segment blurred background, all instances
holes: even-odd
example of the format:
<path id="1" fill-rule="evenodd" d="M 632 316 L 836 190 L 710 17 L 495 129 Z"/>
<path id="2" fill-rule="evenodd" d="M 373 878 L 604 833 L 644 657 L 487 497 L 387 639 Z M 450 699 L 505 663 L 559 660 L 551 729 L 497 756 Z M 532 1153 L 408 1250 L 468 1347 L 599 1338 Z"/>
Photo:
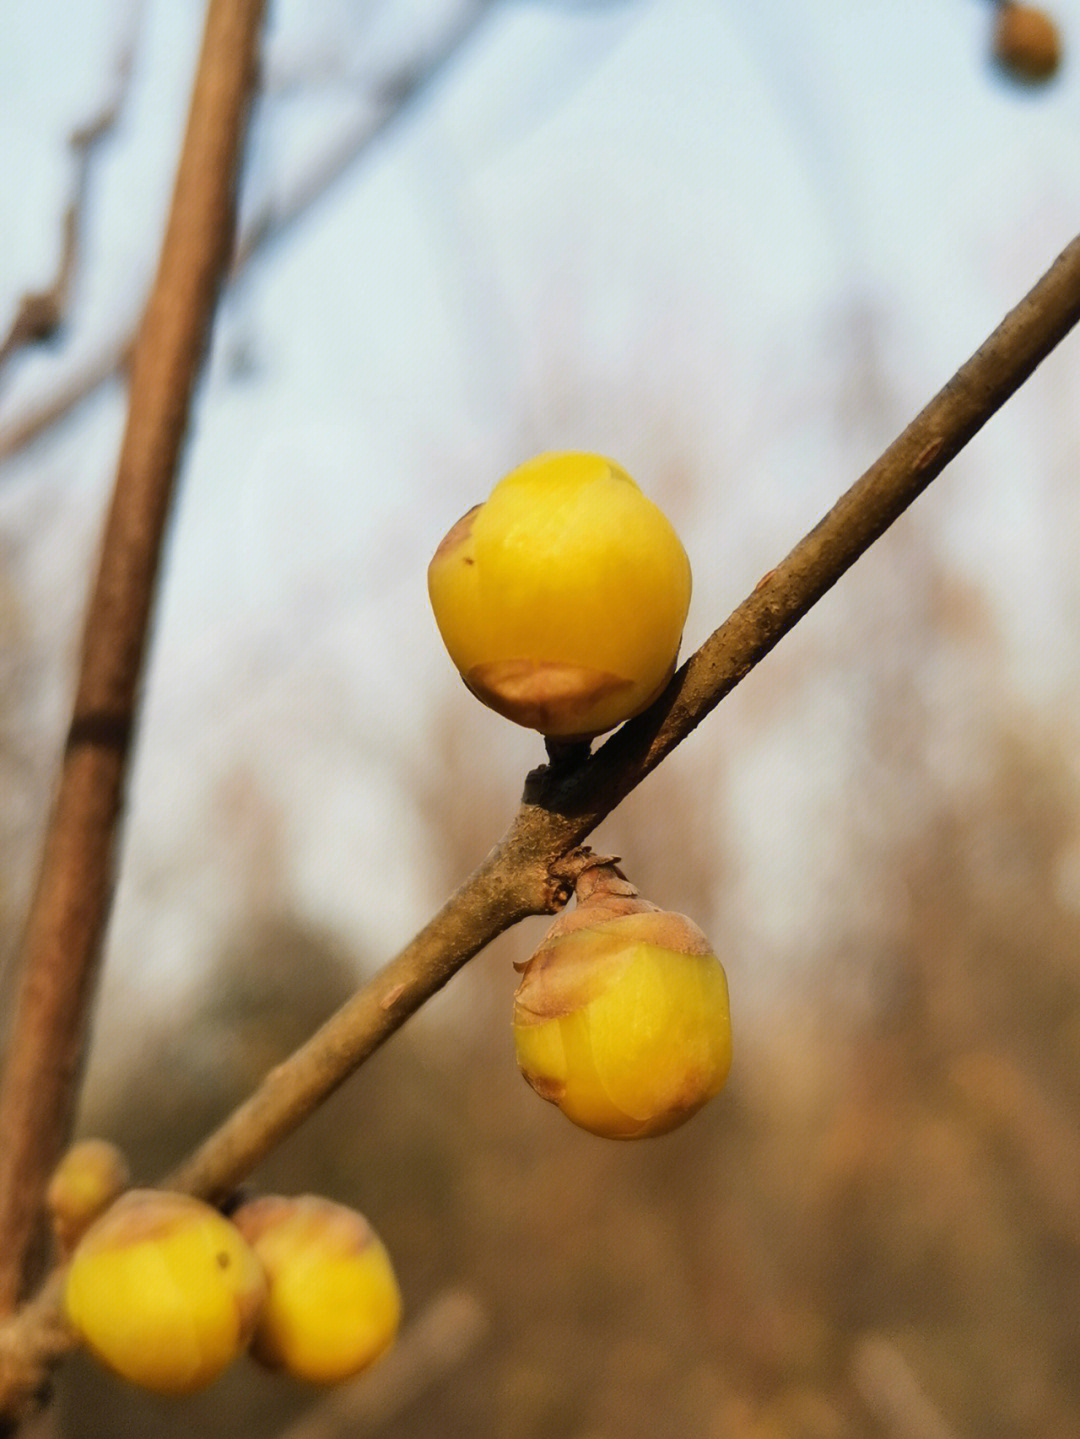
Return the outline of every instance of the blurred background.
<path id="1" fill-rule="evenodd" d="M 515 464 L 541 450 L 584 447 L 618 458 L 676 522 L 695 570 L 686 652 L 699 644 L 981 342 L 1080 228 L 1080 0 L 1052 0 L 1065 60 L 1047 86 L 1022 87 L 993 64 L 988 1 L 784 0 L 280 0 L 272 6 L 243 189 L 241 239 L 194 416 L 162 588 L 81 1129 L 118 1140 L 146 1182 L 170 1166 L 353 988 L 406 941 L 503 832 L 543 744 L 475 704 L 450 667 L 427 607 L 424 568 L 444 530 Z M 595 836 L 650 898 L 704 926 L 729 970 L 736 1052 L 728 1089 L 676 1135 L 622 1146 L 577 1132 L 516 1075 L 509 1023 L 514 971 L 546 927 L 533 920 L 485 951 L 254 1177 L 263 1188 L 322 1192 L 363 1209 L 392 1250 L 409 1310 L 402 1345 L 342 1403 L 240 1365 L 205 1396 L 180 1403 L 147 1399 L 75 1360 L 43 1432 L 83 1439 L 135 1434 L 502 1436 L 506 1439 L 1073 1438 L 1080 1430 L 1080 492 L 1080 341 L 1073 335 L 900 522 Z M 153 273 L 203 17 L 202 4 L 0 0 L 0 174 L 0 741 L 0 937 L 4 1006 L 71 697 L 79 628 L 124 418 L 123 360 Z"/>

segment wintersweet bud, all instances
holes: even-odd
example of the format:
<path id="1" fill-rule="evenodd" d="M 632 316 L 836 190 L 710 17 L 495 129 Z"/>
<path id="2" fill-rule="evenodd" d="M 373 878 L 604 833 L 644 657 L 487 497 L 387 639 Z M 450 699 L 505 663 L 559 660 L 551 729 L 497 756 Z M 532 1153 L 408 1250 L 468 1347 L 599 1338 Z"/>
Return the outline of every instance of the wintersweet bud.
<path id="1" fill-rule="evenodd" d="M 1060 67 L 1062 47 L 1058 28 L 1048 14 L 1039 8 L 1006 0 L 998 6 L 993 42 L 994 56 L 999 68 L 1012 79 L 1023 85 L 1036 86 L 1046 83 L 1056 75 Z"/>
<path id="2" fill-rule="evenodd" d="M 46 1203 L 58 1249 L 63 1256 L 69 1255 L 86 1229 L 123 1191 L 131 1180 L 126 1158 L 114 1143 L 101 1139 L 89 1138 L 75 1142 L 62 1157 L 49 1182 L 46 1194 Z"/>
<path id="3" fill-rule="evenodd" d="M 702 931 L 684 916 L 663 911 L 643 900 L 612 864 L 586 869 L 577 882 L 577 907 L 560 915 L 526 965 L 514 999 L 513 1030 L 518 1065 L 529 1084 L 579 1126 L 608 1138 L 636 1138 L 664 1133 L 680 1125 L 723 1086 L 731 1063 L 731 1039 L 727 985 L 724 971 Z"/>
<path id="4" fill-rule="evenodd" d="M 397 1334 L 402 1308 L 400 1292 L 388 1253 L 362 1214 L 318 1196 L 284 1197 L 268 1196 L 247 1202 L 232 1217 L 257 1254 L 268 1277 L 269 1291 L 251 1346 L 251 1355 L 265 1365 L 315 1383 L 336 1383 L 363 1371 L 389 1347 Z"/>
<path id="5" fill-rule="evenodd" d="M 266 1296 L 266 1282 L 260 1263 L 237 1229 L 216 1210 L 189 1195 L 135 1189 L 124 1194 L 86 1232 L 75 1251 L 66 1279 L 65 1311 L 70 1324 L 100 1361 L 128 1381 L 162 1393 L 188 1393 L 208 1385 L 245 1349 Z"/>
<path id="6" fill-rule="evenodd" d="M 445 536 L 428 567 L 429 594 L 435 618 L 448 652 L 468 688 L 488 706 L 517 723 L 561 739 L 586 739 L 610 729 L 646 708 L 663 691 L 674 671 L 691 592 L 690 562 L 669 521 L 616 463 L 599 456 L 580 453 L 542 454 L 503 477 L 486 502 L 469 511 Z"/>

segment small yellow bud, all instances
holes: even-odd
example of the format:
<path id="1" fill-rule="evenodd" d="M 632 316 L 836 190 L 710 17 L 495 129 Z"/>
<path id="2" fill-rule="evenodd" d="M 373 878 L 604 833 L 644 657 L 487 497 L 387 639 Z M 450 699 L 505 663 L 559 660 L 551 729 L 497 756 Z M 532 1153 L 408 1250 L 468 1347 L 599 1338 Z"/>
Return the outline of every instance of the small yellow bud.
<path id="1" fill-rule="evenodd" d="M 127 1162 L 118 1147 L 106 1140 L 90 1138 L 76 1142 L 68 1149 L 51 1177 L 46 1194 L 46 1202 L 58 1248 L 64 1256 L 68 1256 L 86 1229 L 128 1185 L 130 1178 Z"/>
<path id="2" fill-rule="evenodd" d="M 187 1195 L 135 1190 L 127 1192 L 89 1228 L 75 1251 L 67 1276 L 64 1303 L 68 1320 L 97 1359 L 128 1381 L 162 1393 L 188 1393 L 203 1387 L 217 1377 L 248 1343 L 267 1290 L 260 1263 L 237 1229 L 215 1209 Z"/>
<path id="3" fill-rule="evenodd" d="M 999 4 L 993 40 L 994 56 L 999 68 L 1012 79 L 1024 85 L 1037 86 L 1045 83 L 1055 76 L 1060 67 L 1062 47 L 1057 26 L 1045 12 L 1035 7 L 1006 0 Z"/>
<path id="4" fill-rule="evenodd" d="M 723 1086 L 731 1063 L 731 1035 L 725 972 L 701 931 L 682 915 L 663 912 L 634 898 L 632 886 L 626 885 L 621 900 L 600 893 L 582 904 L 580 880 L 578 908 L 561 917 L 525 967 L 515 998 L 513 1029 L 518 1065 L 531 1086 L 579 1126 L 608 1138 L 638 1138 L 667 1132 L 681 1124 Z"/>
<path id="5" fill-rule="evenodd" d="M 617 464 L 596 455 L 567 453 L 541 455 L 504 476 L 485 503 L 468 512 L 445 536 L 428 568 L 429 593 L 436 622 L 451 658 L 472 693 L 503 716 L 554 738 L 587 738 L 605 732 L 646 708 L 664 689 L 674 670 L 691 594 L 690 567 L 684 549 L 667 519 Z"/>
<path id="6" fill-rule="evenodd" d="M 317 1383 L 335 1383 L 363 1371 L 391 1345 L 401 1318 L 401 1296 L 388 1253 L 360 1213 L 317 1196 L 290 1198 L 269 1196 L 244 1204 L 232 1217 L 259 1257 L 269 1280 L 269 1293 L 252 1344 L 252 1356 L 271 1368 L 283 1368 L 293 1376 Z"/>

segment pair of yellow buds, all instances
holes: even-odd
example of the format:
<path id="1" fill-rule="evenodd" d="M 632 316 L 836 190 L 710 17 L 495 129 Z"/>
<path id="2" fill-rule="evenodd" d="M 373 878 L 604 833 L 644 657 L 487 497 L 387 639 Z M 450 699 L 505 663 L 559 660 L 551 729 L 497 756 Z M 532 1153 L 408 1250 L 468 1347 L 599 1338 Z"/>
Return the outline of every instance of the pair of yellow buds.
<path id="1" fill-rule="evenodd" d="M 392 1344 L 401 1318 L 401 1297 L 388 1253 L 360 1213 L 317 1196 L 263 1197 L 243 1204 L 228 1218 L 195 1197 L 162 1191 L 130 1190 L 120 1196 L 86 1231 L 75 1247 L 66 1277 L 64 1308 L 69 1323 L 97 1360 L 128 1381 L 161 1393 L 187 1394 L 210 1384 L 246 1349 L 263 1365 L 315 1383 L 334 1383 L 361 1372 Z M 94 1165 L 76 1147 L 61 1167 L 59 1192 L 70 1194 L 77 1208 L 80 1172 Z"/>
<path id="2" fill-rule="evenodd" d="M 447 533 L 428 567 L 429 592 L 438 629 L 467 687 L 496 712 L 559 741 L 587 740 L 640 713 L 663 692 L 674 672 L 691 593 L 690 561 L 668 520 L 617 464 L 595 454 L 545 454 L 512 471 Z M 607 1137 L 641 1137 L 673 1129 L 721 1088 L 730 1066 L 730 1027 L 725 973 L 704 936 L 689 920 L 643 901 L 614 866 L 598 860 L 578 876 L 576 908 L 560 916 L 526 967 L 515 998 L 513 1030 L 519 1068 L 534 1089 L 582 1127 Z"/>

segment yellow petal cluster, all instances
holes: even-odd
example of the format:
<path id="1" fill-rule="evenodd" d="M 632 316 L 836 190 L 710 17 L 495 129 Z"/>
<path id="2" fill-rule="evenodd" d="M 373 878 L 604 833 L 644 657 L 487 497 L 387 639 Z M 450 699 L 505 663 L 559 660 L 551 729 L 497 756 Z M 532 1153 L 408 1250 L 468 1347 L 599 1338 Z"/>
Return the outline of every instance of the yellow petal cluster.
<path id="1" fill-rule="evenodd" d="M 236 1228 L 214 1208 L 186 1195 L 134 1190 L 124 1195 L 87 1230 L 74 1254 L 66 1280 L 65 1309 L 69 1322 L 98 1360 L 128 1381 L 162 1393 L 186 1393 L 200 1389 L 216 1378 L 247 1345 L 267 1290 L 261 1264 Z"/>
<path id="2" fill-rule="evenodd" d="M 527 964 L 515 998 L 513 1029 L 518 1065 L 531 1086 L 582 1128 L 610 1138 L 634 1138 L 660 1134 L 677 1127 L 722 1088 L 731 1064 L 731 1032 L 725 972 L 700 930 L 684 917 L 649 909 L 550 936 Z"/>
<path id="3" fill-rule="evenodd" d="M 589 453 L 544 454 L 515 469 L 497 484 L 487 502 L 472 509 L 447 534 L 428 567 L 429 592 L 436 622 L 449 653 L 466 684 L 483 702 L 511 720 L 557 738 L 585 738 L 602 733 L 644 709 L 663 690 L 674 670 L 691 594 L 690 565 L 670 522 L 615 462 Z"/>
<path id="4" fill-rule="evenodd" d="M 362 1371 L 389 1347 L 396 1334 L 401 1318 L 401 1297 L 388 1252 L 358 1212 L 316 1196 L 289 1198 L 270 1196 L 242 1205 L 232 1219 L 251 1244 L 267 1275 L 269 1290 L 254 1336 L 250 1353 L 262 1363 L 315 1383 L 334 1383 Z"/>

